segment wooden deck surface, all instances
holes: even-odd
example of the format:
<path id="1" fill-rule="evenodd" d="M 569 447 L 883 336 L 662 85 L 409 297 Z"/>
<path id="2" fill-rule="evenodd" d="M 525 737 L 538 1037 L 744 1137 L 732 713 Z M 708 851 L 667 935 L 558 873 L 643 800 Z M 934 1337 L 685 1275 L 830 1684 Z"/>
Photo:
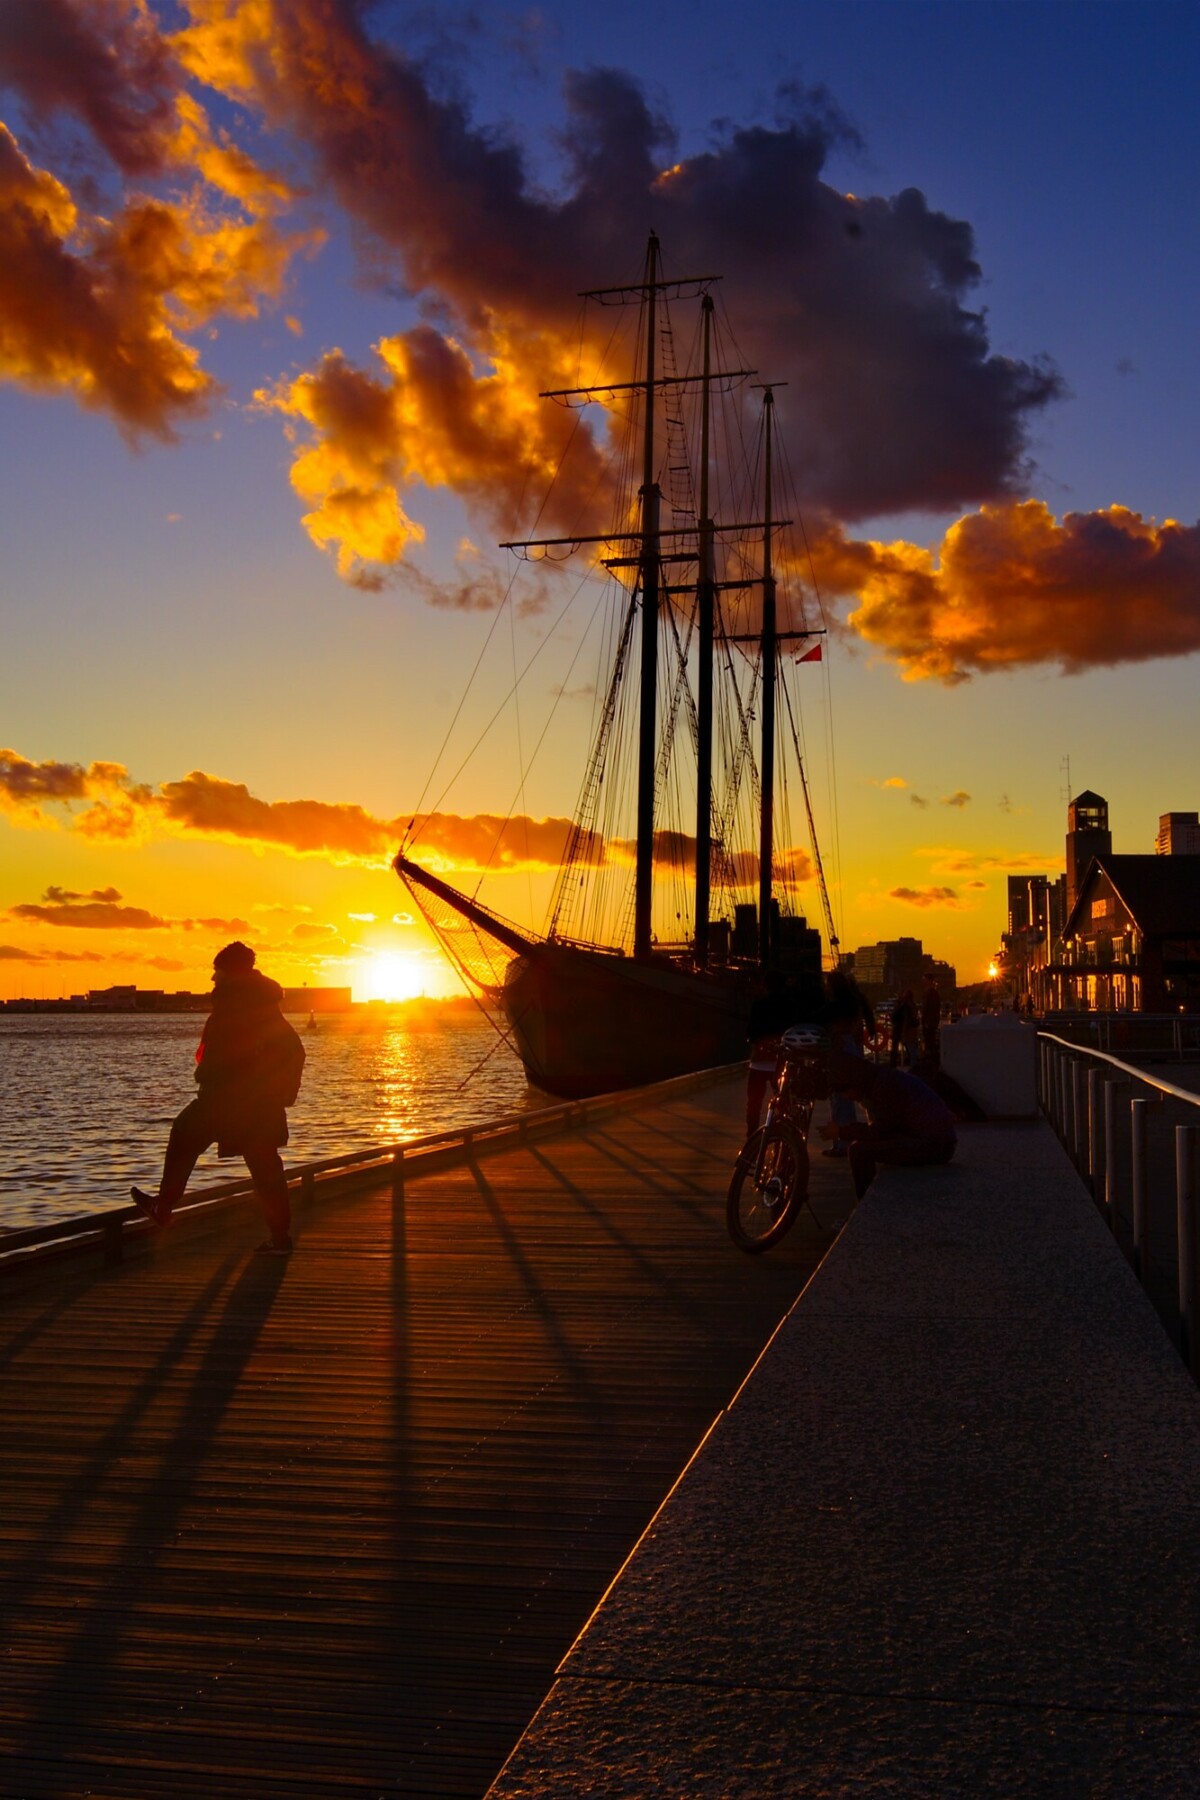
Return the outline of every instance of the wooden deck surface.
<path id="1" fill-rule="evenodd" d="M 548 1688 L 557 1663 L 718 1410 L 725 1404 L 830 1241 L 806 1216 L 780 1248 L 758 1259 L 736 1253 L 723 1231 L 723 1191 L 740 1132 L 741 1088 L 727 1083 L 412 1181 L 399 1199 L 386 1186 L 320 1202 L 300 1220 L 296 1256 L 285 1264 L 247 1254 L 262 1233 L 250 1207 L 210 1238 L 165 1246 L 151 1261 L 54 1277 L 0 1301 L 0 1793 L 26 1800 L 88 1795 L 190 1797 L 480 1796 Z M 850 1208 L 846 1167 L 817 1162 L 814 1195 L 827 1224 Z"/>

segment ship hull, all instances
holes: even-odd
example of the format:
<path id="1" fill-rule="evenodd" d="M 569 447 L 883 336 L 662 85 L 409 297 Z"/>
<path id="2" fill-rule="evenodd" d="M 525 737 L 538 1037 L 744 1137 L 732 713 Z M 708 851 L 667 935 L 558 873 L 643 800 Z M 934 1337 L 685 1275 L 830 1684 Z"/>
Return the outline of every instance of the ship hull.
<path id="1" fill-rule="evenodd" d="M 504 986 L 504 1007 L 530 1083 L 561 1098 L 575 1099 L 643 1085 L 744 1058 L 750 993 L 746 976 L 728 969 L 705 975 L 679 969 L 665 962 L 644 962 L 550 943 L 532 947 L 510 963 Z"/>

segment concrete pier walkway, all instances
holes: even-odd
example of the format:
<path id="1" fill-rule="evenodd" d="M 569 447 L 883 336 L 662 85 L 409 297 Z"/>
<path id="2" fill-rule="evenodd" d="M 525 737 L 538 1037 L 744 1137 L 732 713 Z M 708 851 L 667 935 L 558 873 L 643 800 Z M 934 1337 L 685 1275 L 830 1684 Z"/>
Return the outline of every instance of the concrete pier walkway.
<path id="1" fill-rule="evenodd" d="M 61 1264 L 0 1300 L 0 1792 L 14 1800 L 106 1795 L 122 1800 L 331 1800 L 331 1796 L 480 1796 L 549 1688 L 557 1664 L 715 1415 L 725 1405 L 830 1241 L 806 1219 L 770 1258 L 740 1256 L 724 1234 L 723 1193 L 741 1132 L 742 1084 L 647 1095 L 572 1131 L 413 1176 L 399 1195 L 378 1182 L 301 1212 L 294 1260 L 284 1265 L 249 1253 L 263 1231 L 251 1204 L 186 1227 L 119 1267 Z M 844 1168 L 818 1168 L 828 1219 L 850 1209 Z"/>
<path id="2" fill-rule="evenodd" d="M 967 1128 L 958 1161 L 944 1169 L 882 1173 L 731 1408 L 717 1424 L 564 1664 L 554 1688 L 492 1792 L 492 1800 L 805 1796 L 1135 1800 L 1200 1792 L 1200 1398 L 1067 1159 L 1045 1125 L 1032 1123 Z"/>

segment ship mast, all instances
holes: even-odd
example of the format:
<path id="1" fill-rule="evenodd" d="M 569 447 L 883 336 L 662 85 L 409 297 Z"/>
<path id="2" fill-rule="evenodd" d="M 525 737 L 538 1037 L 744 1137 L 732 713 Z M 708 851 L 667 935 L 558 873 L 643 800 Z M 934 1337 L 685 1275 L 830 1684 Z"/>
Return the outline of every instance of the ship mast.
<path id="1" fill-rule="evenodd" d="M 639 577 L 642 599 L 641 670 L 640 674 L 634 929 L 634 957 L 650 956 L 654 851 L 654 809 L 655 805 L 660 528 L 661 492 L 654 478 L 654 428 L 656 313 L 658 240 L 651 232 L 647 252 L 645 283 L 647 324 L 640 532 Z"/>
<path id="2" fill-rule="evenodd" d="M 714 636 L 715 632 L 715 592 L 713 558 L 714 525 L 710 515 L 709 464 L 712 298 L 706 293 L 702 303 L 703 329 L 703 358 L 698 547 L 697 611 L 698 615 L 697 782 L 694 955 L 698 967 L 708 966 L 710 916 Z"/>
<path id="3" fill-rule="evenodd" d="M 777 642 L 776 587 L 772 564 L 772 429 L 774 398 L 771 386 L 764 388 L 764 502 L 761 653 L 762 663 L 761 805 L 759 869 L 759 957 L 763 970 L 773 962 L 771 898 L 773 867 L 773 802 L 775 751 L 775 703 Z"/>

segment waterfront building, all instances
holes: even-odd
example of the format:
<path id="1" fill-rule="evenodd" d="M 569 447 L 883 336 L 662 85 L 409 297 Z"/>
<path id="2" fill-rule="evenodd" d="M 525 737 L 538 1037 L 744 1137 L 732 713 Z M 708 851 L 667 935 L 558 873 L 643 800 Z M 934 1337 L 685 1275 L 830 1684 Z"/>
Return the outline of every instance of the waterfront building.
<path id="1" fill-rule="evenodd" d="M 1092 860 L 1068 918 L 1054 961 L 1045 972 L 1047 1002 L 1056 1009 L 1098 1011 L 1127 1010 L 1157 1012 L 1200 1009 L 1200 856 L 1110 855 Z"/>
<path id="2" fill-rule="evenodd" d="M 1171 812 L 1160 816 L 1156 841 L 1156 853 L 1164 856 L 1200 855 L 1200 814 L 1194 812 Z"/>
<path id="3" fill-rule="evenodd" d="M 352 991 L 350 987 L 304 987 L 298 988 L 285 988 L 281 1005 L 284 1013 L 319 1013 L 324 1014 L 350 1011 L 352 1004 Z"/>

